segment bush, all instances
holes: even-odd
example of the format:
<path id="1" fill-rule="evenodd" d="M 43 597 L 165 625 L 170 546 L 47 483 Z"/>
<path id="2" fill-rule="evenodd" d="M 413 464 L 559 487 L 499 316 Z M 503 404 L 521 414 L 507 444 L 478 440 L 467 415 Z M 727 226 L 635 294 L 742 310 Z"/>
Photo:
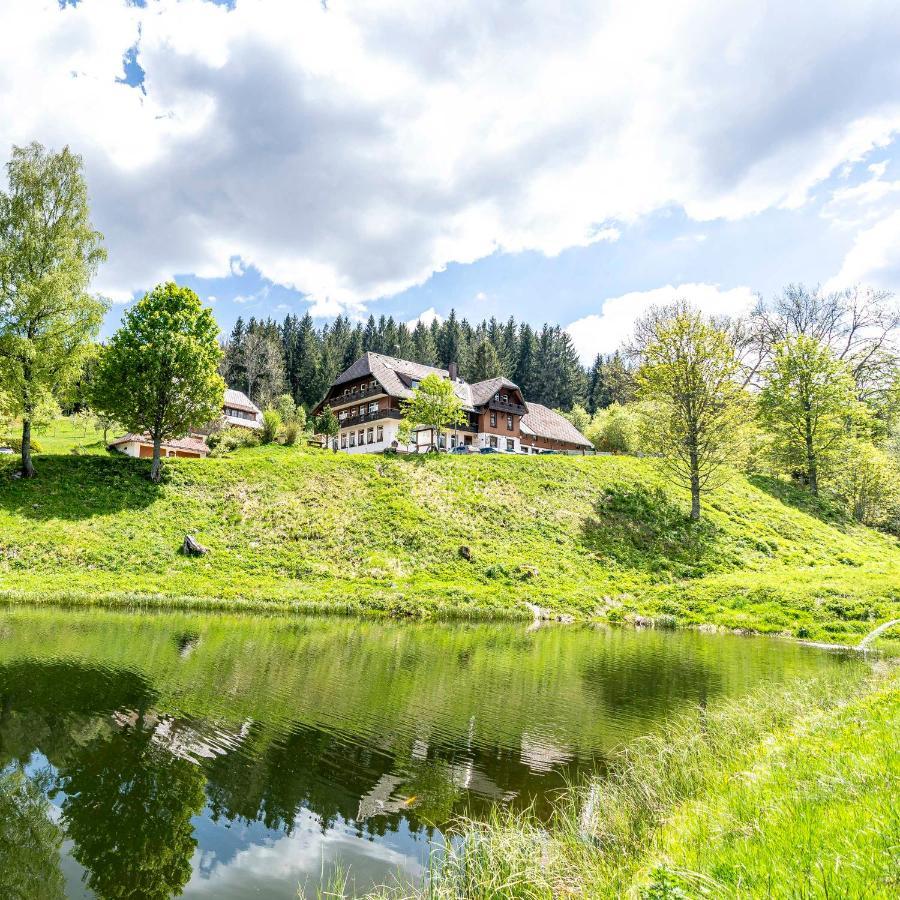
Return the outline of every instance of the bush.
<path id="1" fill-rule="evenodd" d="M 21 454 L 22 448 L 22 443 L 21 436 L 4 436 L 0 438 L 0 447 L 12 449 L 16 454 Z M 34 454 L 41 453 L 42 449 L 41 445 L 32 437 L 31 442 L 31 452 Z"/>
<path id="2" fill-rule="evenodd" d="M 265 444 L 269 444 L 276 440 L 277 436 L 282 424 L 282 418 L 277 409 L 269 408 L 263 412 L 262 423 L 263 427 L 260 433 L 260 443 Z"/>
<path id="3" fill-rule="evenodd" d="M 243 447 L 256 446 L 259 442 L 256 434 L 251 430 L 239 427 L 228 426 L 207 436 L 207 443 L 211 450 L 211 456 L 219 457 Z"/>
<path id="4" fill-rule="evenodd" d="M 594 445 L 598 451 L 617 453 L 636 453 L 640 450 L 638 412 L 638 404 L 621 405 L 614 403 L 608 407 L 597 411 L 591 422 L 584 431 L 585 435 Z"/>
<path id="5" fill-rule="evenodd" d="M 300 429 L 296 421 L 291 421 L 286 424 L 284 428 L 283 438 L 285 446 L 293 446 L 296 442 Z"/>

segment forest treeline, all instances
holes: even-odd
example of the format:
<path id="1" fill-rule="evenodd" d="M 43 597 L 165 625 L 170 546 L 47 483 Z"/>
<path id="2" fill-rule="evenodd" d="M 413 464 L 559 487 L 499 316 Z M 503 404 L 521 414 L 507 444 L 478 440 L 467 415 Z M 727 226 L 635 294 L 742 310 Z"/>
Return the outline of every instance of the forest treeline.
<path id="1" fill-rule="evenodd" d="M 535 328 L 510 316 L 504 323 L 494 318 L 473 325 L 452 311 L 443 321 L 419 322 L 413 328 L 386 316 L 355 323 L 343 315 L 318 328 L 309 314 L 300 317 L 290 314 L 282 321 L 239 318 L 224 344 L 221 373 L 230 387 L 242 390 L 263 406 L 283 392 L 289 392 L 296 403 L 312 408 L 323 396 L 336 376 L 368 350 L 445 369 L 454 361 L 464 379 L 475 382 L 501 375 L 519 384 L 528 400 L 567 411 L 580 404 L 592 413 L 615 402 L 627 402 L 633 392 L 633 379 L 621 355 L 598 356 L 590 368 L 583 367 L 569 334 L 556 324 Z"/>

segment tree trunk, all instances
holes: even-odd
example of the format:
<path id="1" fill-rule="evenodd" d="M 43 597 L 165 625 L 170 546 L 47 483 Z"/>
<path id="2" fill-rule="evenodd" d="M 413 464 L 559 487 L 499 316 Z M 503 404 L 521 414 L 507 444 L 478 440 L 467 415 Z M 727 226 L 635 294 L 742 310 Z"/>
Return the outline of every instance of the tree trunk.
<path id="1" fill-rule="evenodd" d="M 691 512 L 690 517 L 692 521 L 698 521 L 700 518 L 700 484 L 699 463 L 696 450 L 692 448 L 690 456 L 690 478 L 691 500 Z"/>
<path id="2" fill-rule="evenodd" d="M 31 422 L 27 415 L 23 418 L 21 451 L 22 467 L 22 473 L 23 477 L 28 478 L 34 477 L 36 473 L 32 462 L 31 445 Z"/>
<path id="3" fill-rule="evenodd" d="M 812 428 L 810 418 L 807 416 L 805 424 L 805 436 L 807 459 L 807 469 L 810 491 L 813 496 L 818 496 L 817 460 L 813 442 Z"/>
<path id="4" fill-rule="evenodd" d="M 150 477 L 154 483 L 158 483 L 161 479 L 161 436 L 155 435 L 153 441 L 153 453 Z"/>

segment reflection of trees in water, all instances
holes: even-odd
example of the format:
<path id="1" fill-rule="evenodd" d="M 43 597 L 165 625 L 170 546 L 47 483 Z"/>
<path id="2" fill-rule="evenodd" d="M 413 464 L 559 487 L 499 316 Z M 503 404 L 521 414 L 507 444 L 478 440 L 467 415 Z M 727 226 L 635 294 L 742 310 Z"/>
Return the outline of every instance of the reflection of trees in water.
<path id="1" fill-rule="evenodd" d="M 100 898 L 165 898 L 181 892 L 191 873 L 191 859 L 196 845 L 190 818 L 202 810 L 204 778 L 201 768 L 159 746 L 159 719 L 145 713 L 155 696 L 143 680 L 131 672 L 64 663 L 23 662 L 0 667 L 0 751 L 3 759 L 27 760 L 36 749 L 44 754 L 59 773 L 52 783 L 41 784 L 41 791 L 64 791 L 62 824 L 74 843 L 72 855 L 85 869 L 87 882 Z M 48 890 L 31 896 L 52 896 L 53 879 L 47 875 Z M 20 896 L 14 892 L 3 891 L 2 896 Z"/>
<path id="2" fill-rule="evenodd" d="M 664 645 L 658 653 L 647 652 L 648 648 L 625 649 L 622 653 L 596 655 L 585 664 L 581 673 L 584 683 L 601 701 L 609 718 L 614 721 L 631 718 L 641 721 L 642 730 L 646 728 L 648 718 L 663 715 L 689 701 L 700 700 L 704 702 L 724 689 L 722 673 L 706 661 L 686 654 L 667 653 Z"/>
<path id="3" fill-rule="evenodd" d="M 196 846 L 191 818 L 202 810 L 204 799 L 204 777 L 201 768 L 160 748 L 154 743 L 155 722 L 147 724 L 141 715 L 136 721 L 107 736 L 100 737 L 76 753 L 59 776 L 59 788 L 66 793 L 62 808 L 67 834 L 74 842 L 73 857 L 87 869 L 87 884 L 102 898 L 164 898 L 180 893 L 191 876 L 191 860 Z"/>
<path id="4" fill-rule="evenodd" d="M 55 900 L 64 896 L 64 884 L 60 866 L 60 848 L 63 839 L 62 832 L 49 816 L 49 803 L 46 797 L 50 776 L 46 771 L 30 778 L 19 766 L 13 766 L 0 774 L 0 896 L 20 900 Z"/>

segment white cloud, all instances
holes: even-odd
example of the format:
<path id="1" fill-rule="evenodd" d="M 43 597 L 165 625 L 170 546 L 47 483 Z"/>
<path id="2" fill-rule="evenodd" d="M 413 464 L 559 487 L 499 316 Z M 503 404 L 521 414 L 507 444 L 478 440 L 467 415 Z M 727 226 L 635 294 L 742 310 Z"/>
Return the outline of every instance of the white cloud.
<path id="1" fill-rule="evenodd" d="M 756 303 L 756 295 L 747 287 L 743 286 L 725 290 L 714 284 L 694 283 L 675 286 L 669 285 L 641 292 L 632 292 L 602 301 L 600 313 L 586 316 L 572 323 L 566 328 L 583 361 L 590 362 L 598 353 L 607 354 L 613 352 L 632 336 L 635 320 L 653 307 L 667 304 L 677 299 L 686 299 L 705 313 L 738 316 L 749 311 Z"/>
<path id="2" fill-rule="evenodd" d="M 420 321 L 425 325 L 430 326 L 433 321 L 437 321 L 440 325 L 445 319 L 438 313 L 434 307 L 430 307 L 422 312 L 416 318 L 409 320 L 406 324 L 410 330 L 414 329 Z"/>
<path id="3" fill-rule="evenodd" d="M 863 283 L 892 290 L 900 290 L 900 221 L 900 211 L 895 211 L 867 229 L 863 229 L 856 235 L 853 245 L 845 257 L 839 272 L 824 285 L 824 290 L 833 291 Z"/>
<path id="4" fill-rule="evenodd" d="M 55 147 L 67 142 L 84 155 L 97 224 L 106 234 L 110 255 L 97 286 L 120 298 L 179 272 L 225 277 L 253 266 L 266 278 L 310 294 L 316 311 L 359 310 L 360 301 L 396 293 L 454 262 L 469 262 L 499 250 L 547 253 L 618 237 L 621 227 L 652 211 L 681 206 L 695 219 L 738 218 L 772 207 L 796 207 L 830 173 L 884 145 L 900 127 L 900 87 L 895 59 L 900 24 L 893 0 L 873 0 L 864 4 L 806 2 L 760 5 L 757 1 L 664 3 L 641 0 L 622 5 L 576 0 L 552 17 L 541 0 L 452 0 L 414 5 L 398 0 L 331 0 L 328 5 L 292 0 L 237 0 L 233 10 L 201 0 L 148 0 L 143 8 L 118 0 L 88 0 L 60 9 L 57 0 L 5 0 L 0 7 L 0 149 L 36 138 Z M 122 83 L 124 51 L 134 46 L 146 75 L 143 91 Z"/>
<path id="5" fill-rule="evenodd" d="M 480 291 L 475 294 L 474 299 L 479 302 L 483 302 L 483 301 L 487 300 L 487 295 L 484 291 Z"/>

